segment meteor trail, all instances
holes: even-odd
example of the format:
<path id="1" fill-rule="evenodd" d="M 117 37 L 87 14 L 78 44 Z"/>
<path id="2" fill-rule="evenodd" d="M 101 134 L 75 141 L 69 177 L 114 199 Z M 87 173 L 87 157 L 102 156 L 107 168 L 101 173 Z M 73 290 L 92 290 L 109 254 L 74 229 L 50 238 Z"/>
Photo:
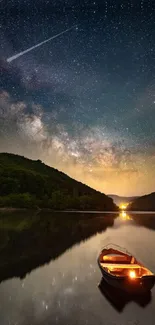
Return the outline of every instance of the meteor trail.
<path id="1" fill-rule="evenodd" d="M 45 43 L 46 43 L 55 38 L 56 38 L 61 35 L 69 31 L 75 27 L 77 27 L 77 25 L 72 26 L 71 28 L 67 29 L 64 31 L 54 36 L 53 36 L 46 40 L 42 42 L 31 47 L 26 50 L 23 51 L 8 58 L 7 57 L 7 62 L 9 62 L 9 63 L 14 60 L 27 53 L 40 46 L 44 44 Z"/>

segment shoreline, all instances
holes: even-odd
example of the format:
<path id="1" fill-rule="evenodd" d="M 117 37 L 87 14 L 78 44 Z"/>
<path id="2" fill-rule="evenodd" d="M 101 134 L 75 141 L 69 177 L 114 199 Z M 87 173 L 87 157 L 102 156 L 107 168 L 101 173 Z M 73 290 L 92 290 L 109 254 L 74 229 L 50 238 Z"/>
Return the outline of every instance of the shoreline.
<path id="1" fill-rule="evenodd" d="M 119 211 L 114 210 L 116 211 L 102 210 L 103 211 L 99 210 L 56 210 L 48 208 L 21 208 L 5 207 L 0 207 L 0 211 L 6 211 L 10 212 L 17 211 L 35 211 L 39 212 L 44 211 L 54 212 L 69 213 L 75 213 L 73 212 L 78 213 L 117 213 L 120 211 L 118 210 Z"/>
<path id="2" fill-rule="evenodd" d="M 99 214 L 103 213 L 112 214 L 117 214 L 121 212 L 123 210 L 112 210 L 114 211 L 106 210 L 80 210 L 76 209 L 70 210 L 56 210 L 48 208 L 22 208 L 4 207 L 0 207 L 0 212 L 16 212 L 20 211 L 27 212 L 33 211 L 34 212 L 43 212 L 60 213 L 94 213 Z M 129 210 L 131 211 L 126 210 L 126 213 L 143 214 L 147 214 L 145 213 L 151 214 L 155 214 L 155 210 L 150 210 L 144 211 L 146 210 L 139 210 L 135 211 Z"/>

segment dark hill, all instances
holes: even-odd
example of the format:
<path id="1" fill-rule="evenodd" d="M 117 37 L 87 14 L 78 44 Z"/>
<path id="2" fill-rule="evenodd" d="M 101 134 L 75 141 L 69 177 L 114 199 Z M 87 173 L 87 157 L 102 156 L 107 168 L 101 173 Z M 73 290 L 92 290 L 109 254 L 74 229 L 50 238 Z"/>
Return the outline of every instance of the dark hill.
<path id="1" fill-rule="evenodd" d="M 59 209 L 79 209 L 86 210 L 90 209 L 95 210 L 116 210 L 117 208 L 112 199 L 105 195 L 81 183 L 76 181 L 65 174 L 44 164 L 40 160 L 34 161 L 21 156 L 8 153 L 0 153 L 0 207 L 4 206 L 32 208 L 33 207 Z"/>
<path id="2" fill-rule="evenodd" d="M 152 193 L 141 197 L 140 197 L 135 200 L 130 204 L 129 203 L 128 210 L 135 211 L 155 211 L 155 192 Z"/>

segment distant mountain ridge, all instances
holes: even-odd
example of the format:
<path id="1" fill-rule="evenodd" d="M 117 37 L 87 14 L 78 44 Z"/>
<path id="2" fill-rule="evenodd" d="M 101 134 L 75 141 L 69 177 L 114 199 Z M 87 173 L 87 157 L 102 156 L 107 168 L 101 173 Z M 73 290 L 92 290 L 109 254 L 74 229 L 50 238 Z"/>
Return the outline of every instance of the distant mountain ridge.
<path id="1" fill-rule="evenodd" d="M 130 197 L 120 196 L 113 194 L 108 194 L 109 197 L 113 199 L 114 203 L 119 206 L 121 203 L 129 203 L 133 201 L 138 198 L 138 196 L 134 196 Z"/>
<path id="2" fill-rule="evenodd" d="M 18 155 L 7 153 L 0 153 L 0 207 L 34 208 L 50 208 L 56 210 L 76 209 L 89 210 L 89 209 L 96 210 L 101 210 L 105 211 L 110 210 L 118 210 L 112 199 L 106 195 L 95 190 L 86 185 L 71 178 L 58 170 L 48 166 L 39 160 L 32 160 Z"/>
<path id="3" fill-rule="evenodd" d="M 152 193 L 139 197 L 136 199 L 130 204 L 129 203 L 128 210 L 135 211 L 155 211 L 155 192 L 152 192 Z"/>

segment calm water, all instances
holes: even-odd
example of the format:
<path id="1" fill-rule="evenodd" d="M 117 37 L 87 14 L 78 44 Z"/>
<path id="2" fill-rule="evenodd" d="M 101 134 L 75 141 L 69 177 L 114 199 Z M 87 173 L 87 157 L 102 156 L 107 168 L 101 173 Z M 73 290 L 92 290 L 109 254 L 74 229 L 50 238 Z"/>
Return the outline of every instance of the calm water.
<path id="1" fill-rule="evenodd" d="M 98 286 L 101 280 L 101 274 L 96 261 L 100 249 L 106 244 L 112 242 L 125 247 L 134 254 L 151 269 L 155 272 L 155 215 L 138 215 L 134 216 L 123 214 L 112 221 L 110 216 L 105 216 L 101 213 L 97 218 L 93 218 L 84 222 L 84 229 L 79 228 L 83 239 L 81 242 L 76 233 L 76 241 L 73 240 L 74 234 L 69 232 L 64 236 L 63 241 L 67 238 L 67 243 L 64 248 L 59 248 L 58 253 L 55 252 L 55 260 L 51 252 L 51 261 L 47 264 L 37 267 L 37 261 L 34 261 L 34 270 L 31 266 L 31 272 L 22 279 L 17 277 L 13 279 L 13 275 L 17 276 L 18 271 L 22 273 L 26 272 L 26 264 L 25 260 L 19 264 L 19 270 L 17 270 L 18 264 L 18 255 L 16 261 L 11 261 L 13 252 L 9 251 L 10 257 L 9 263 L 17 263 L 14 273 L 10 273 L 6 267 L 6 274 L 3 267 L 0 288 L 0 325 L 22 325 L 45 324 L 82 325 L 86 324 L 93 325 L 98 324 L 115 325 L 150 324 L 155 325 L 155 287 L 152 291 L 152 296 L 145 297 L 145 301 L 135 301 L 113 296 L 107 296 L 105 286 L 101 292 Z M 36 260 L 38 255 L 38 265 L 41 264 L 40 250 L 38 249 L 34 256 Z M 47 255 L 48 245 L 44 247 L 46 257 L 50 258 L 50 250 Z M 55 248 L 59 247 L 59 237 L 54 241 Z M 30 242 L 30 246 L 29 254 L 33 251 L 32 242 Z M 84 230 L 87 234 L 88 239 L 85 239 Z M 5 275 L 10 279 L 4 281 Z M 33 241 L 35 247 L 37 240 L 38 239 Z M 18 248 L 14 243 L 16 252 Z M 92 227 L 95 231 L 92 235 Z M 13 264 L 10 264 L 10 268 L 13 268 Z M 63 232 L 67 232 L 65 228 Z M 6 263 L 4 255 L 4 263 Z"/>

